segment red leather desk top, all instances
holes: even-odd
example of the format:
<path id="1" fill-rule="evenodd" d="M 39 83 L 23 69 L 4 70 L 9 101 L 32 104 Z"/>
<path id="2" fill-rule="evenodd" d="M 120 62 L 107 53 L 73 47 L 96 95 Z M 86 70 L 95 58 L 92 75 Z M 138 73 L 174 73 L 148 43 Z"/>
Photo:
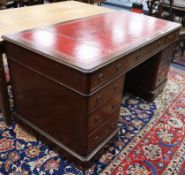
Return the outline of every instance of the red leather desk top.
<path id="1" fill-rule="evenodd" d="M 135 49 L 153 41 L 154 40 L 159 38 L 169 32 L 179 28 L 180 25 L 175 23 L 170 22 L 139 14 L 127 12 L 117 12 L 89 17 L 72 21 L 61 23 L 29 30 L 3 37 L 5 39 L 44 55 L 59 62 L 75 68 L 81 71 L 90 72 L 116 59 L 121 56 L 133 51 Z"/>

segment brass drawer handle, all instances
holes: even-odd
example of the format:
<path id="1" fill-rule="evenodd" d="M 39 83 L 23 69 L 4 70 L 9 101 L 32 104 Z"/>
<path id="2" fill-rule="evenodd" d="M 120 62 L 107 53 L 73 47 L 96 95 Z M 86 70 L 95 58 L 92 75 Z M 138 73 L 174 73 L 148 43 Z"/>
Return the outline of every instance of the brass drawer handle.
<path id="1" fill-rule="evenodd" d="M 141 55 L 140 53 L 137 53 L 135 58 L 137 59 L 135 60 L 139 60 Z"/>
<path id="2" fill-rule="evenodd" d="M 101 74 L 103 73 L 99 74 L 98 79 L 101 81 L 103 81 L 103 74 Z"/>
<path id="3" fill-rule="evenodd" d="M 99 116 L 96 116 L 95 120 L 96 124 L 100 124 L 103 120 L 101 116 L 97 115 Z"/>
<path id="4" fill-rule="evenodd" d="M 121 64 L 120 63 L 116 65 L 116 70 L 119 71 L 121 70 Z"/>
<path id="5" fill-rule="evenodd" d="M 100 95 L 99 94 L 96 98 L 97 103 L 98 103 L 102 102 L 102 96 Z"/>
<path id="6" fill-rule="evenodd" d="M 117 85 L 114 85 L 113 89 L 116 91 L 119 87 L 119 85 L 115 84 Z"/>

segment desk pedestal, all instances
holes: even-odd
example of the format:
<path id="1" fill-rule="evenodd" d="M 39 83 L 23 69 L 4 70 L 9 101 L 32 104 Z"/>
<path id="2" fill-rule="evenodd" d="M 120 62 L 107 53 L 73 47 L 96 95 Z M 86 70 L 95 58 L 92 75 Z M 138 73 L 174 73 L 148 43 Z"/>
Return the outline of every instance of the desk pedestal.
<path id="1" fill-rule="evenodd" d="M 172 45 L 151 57 L 151 58 L 135 68 L 128 72 L 126 76 L 126 89 L 127 91 L 143 98 L 149 101 L 152 101 L 163 89 L 167 81 L 167 75 L 168 73 L 173 51 L 174 46 Z"/>

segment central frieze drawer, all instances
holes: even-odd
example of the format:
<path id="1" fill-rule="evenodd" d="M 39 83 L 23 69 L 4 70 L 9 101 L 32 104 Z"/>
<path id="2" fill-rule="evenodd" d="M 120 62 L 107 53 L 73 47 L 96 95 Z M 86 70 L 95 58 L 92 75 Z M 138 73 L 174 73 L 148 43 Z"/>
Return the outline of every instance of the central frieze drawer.
<path id="1" fill-rule="evenodd" d="M 91 76 L 91 91 L 95 90 L 96 89 L 110 80 L 116 76 L 120 74 L 122 74 L 126 72 L 138 64 L 142 62 L 148 58 L 149 57 L 156 53 L 160 50 L 165 47 L 167 38 L 167 36 L 164 37 L 159 39 L 141 48 L 137 49 L 130 54 L 126 55 L 114 62 L 109 65 L 94 72 Z"/>

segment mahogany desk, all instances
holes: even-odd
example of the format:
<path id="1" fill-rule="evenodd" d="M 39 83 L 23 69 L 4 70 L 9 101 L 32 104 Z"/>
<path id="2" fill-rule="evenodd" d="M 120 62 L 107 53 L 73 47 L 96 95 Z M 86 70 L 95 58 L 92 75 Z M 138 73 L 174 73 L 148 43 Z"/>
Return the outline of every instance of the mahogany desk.
<path id="1" fill-rule="evenodd" d="M 5 77 L 3 67 L 3 61 L 2 57 L 3 49 L 3 41 L 1 38 L 2 34 L 3 35 L 20 31 L 33 28 L 36 27 L 43 26 L 59 22 L 71 20 L 84 17 L 100 14 L 105 13 L 112 12 L 112 10 L 105 8 L 78 2 L 74 1 L 66 1 L 68 2 L 63 2 L 48 4 L 33 6 L 26 7 L 22 8 L 17 8 L 5 10 L 1 10 L 0 13 L 0 69 L 0 109 L 2 112 L 5 120 L 8 124 L 11 120 L 11 112 L 10 112 L 8 96 L 7 91 Z"/>
<path id="2" fill-rule="evenodd" d="M 22 122 L 36 131 L 82 162 L 88 162 L 118 131 L 118 127 L 119 111 L 124 83 L 125 75 L 127 73 L 129 80 L 129 89 L 147 99 L 152 99 L 161 92 L 167 80 L 167 75 L 170 63 L 170 56 L 173 44 L 178 38 L 180 25 L 178 24 L 134 13 L 124 12 L 114 12 L 80 19 L 51 25 L 28 30 L 14 34 L 3 36 L 4 42 L 4 47 L 8 62 L 13 90 L 15 106 L 13 113 L 15 120 Z M 128 72 L 135 67 L 134 71 Z"/>

